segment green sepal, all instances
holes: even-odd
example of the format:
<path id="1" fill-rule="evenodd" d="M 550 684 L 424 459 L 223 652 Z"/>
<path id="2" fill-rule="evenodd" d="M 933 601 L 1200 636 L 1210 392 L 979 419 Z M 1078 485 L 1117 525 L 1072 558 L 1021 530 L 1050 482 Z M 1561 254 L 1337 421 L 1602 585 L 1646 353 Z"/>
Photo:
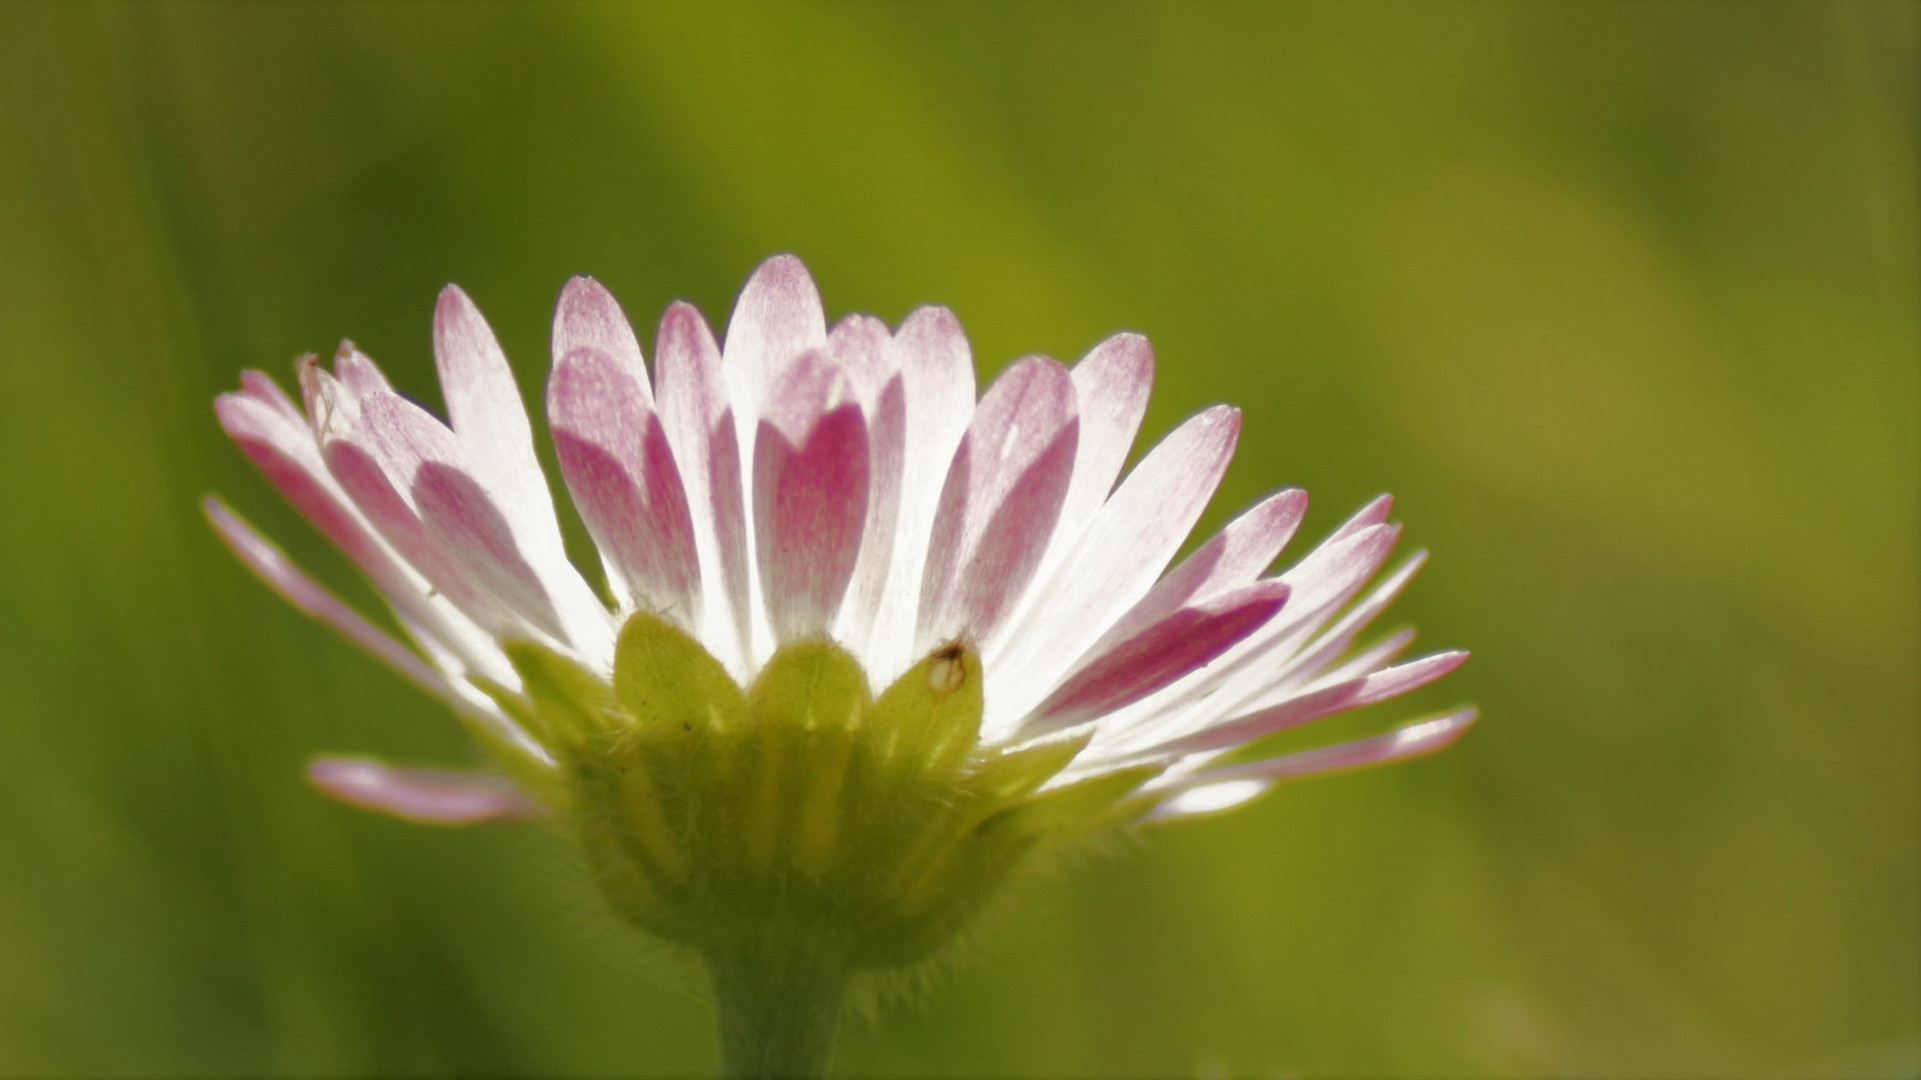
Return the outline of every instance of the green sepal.
<path id="1" fill-rule="evenodd" d="M 1127 797 L 1163 770 L 1161 766 L 1138 766 L 1133 768 L 1095 775 L 1031 797 L 1011 807 L 984 826 L 982 831 L 1013 830 L 1035 836 L 1047 834 L 1070 835 L 1122 823 L 1140 812 Z"/>
<path id="2" fill-rule="evenodd" d="M 902 771 L 937 776 L 952 776 L 976 748 L 983 709 L 982 670 L 978 651 L 960 641 L 935 650 L 887 687 L 874 706 L 877 756 Z"/>
<path id="3" fill-rule="evenodd" d="M 876 699 L 856 658 L 827 639 L 805 639 L 782 644 L 744 691 L 698 641 L 665 619 L 643 611 L 630 617 L 618 635 L 611 681 L 534 642 L 511 642 L 508 652 L 527 689 L 525 695 L 495 695 L 557 758 L 588 865 L 615 907 L 633 922 L 722 964 L 806 953 L 809 970 L 846 973 L 916 963 L 949 942 L 1031 850 L 1116 822 L 1123 802 L 1155 770 L 1148 768 L 1043 790 L 1088 744 L 1086 735 L 1003 751 L 980 746 L 984 682 L 979 654 L 963 641 L 941 646 L 897 678 Z"/>
<path id="4" fill-rule="evenodd" d="M 771 865 L 777 859 L 808 876 L 820 876 L 842 859 L 842 826 L 849 798 L 848 781 L 856 744 L 871 733 L 865 731 L 873 704 L 862 668 L 849 653 L 828 641 L 808 640 L 789 644 L 776 652 L 747 693 L 747 705 L 756 736 L 747 746 L 750 774 L 742 840 L 748 855 L 756 864 Z"/>
<path id="5" fill-rule="evenodd" d="M 595 736 L 618 726 L 614 696 L 607 684 L 578 663 L 541 644 L 527 639 L 509 639 L 501 644 L 537 711 L 531 733 L 551 752 L 559 756 Z"/>
<path id="6" fill-rule="evenodd" d="M 981 797 L 996 802 L 1003 802 L 1023 797 L 1035 791 L 1074 760 L 1092 738 L 1088 734 L 1074 738 L 1038 744 L 1002 753 L 978 762 L 970 771 L 968 788 L 980 793 Z"/>
<path id="7" fill-rule="evenodd" d="M 737 725 L 744 712 L 744 699 L 739 687 L 722 666 L 702 645 L 674 624 L 644 610 L 629 617 L 621 631 L 616 646 L 613 691 L 631 723 L 653 734 L 691 734 L 706 728 L 723 735 Z"/>

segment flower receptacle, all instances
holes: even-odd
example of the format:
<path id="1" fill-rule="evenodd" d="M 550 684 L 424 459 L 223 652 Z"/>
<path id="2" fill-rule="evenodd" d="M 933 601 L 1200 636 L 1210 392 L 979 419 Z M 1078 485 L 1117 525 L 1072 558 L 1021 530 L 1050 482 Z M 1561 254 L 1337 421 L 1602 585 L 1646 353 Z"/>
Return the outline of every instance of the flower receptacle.
<path id="1" fill-rule="evenodd" d="M 734 965 L 742 955 L 804 947 L 811 966 L 845 975 L 920 962 L 951 939 L 1032 849 L 1117 821 L 1127 796 L 1154 772 L 1149 768 L 1044 790 L 1084 745 L 1066 739 L 1003 752 L 980 746 L 983 684 L 979 654 L 963 641 L 937 648 L 875 697 L 857 660 L 833 642 L 808 638 L 783 645 L 744 690 L 696 640 L 664 618 L 642 611 L 628 619 L 618 639 L 612 685 L 552 651 L 523 641 L 508 648 L 537 718 L 534 729 L 560 765 L 573 823 L 599 885 L 624 917 L 661 937 Z"/>

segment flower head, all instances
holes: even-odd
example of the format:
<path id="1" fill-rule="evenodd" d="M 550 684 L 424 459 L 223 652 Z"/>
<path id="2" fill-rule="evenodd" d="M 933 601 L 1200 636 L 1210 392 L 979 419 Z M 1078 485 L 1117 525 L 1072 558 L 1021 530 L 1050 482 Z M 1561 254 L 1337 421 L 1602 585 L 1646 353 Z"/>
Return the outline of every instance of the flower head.
<path id="1" fill-rule="evenodd" d="M 338 799 L 416 820 L 452 824 L 556 812 L 573 824 L 608 895 L 635 921 L 713 955 L 786 919 L 844 968 L 911 962 L 943 941 L 1005 870 L 1035 846 L 1102 825 L 1187 818 L 1240 804 L 1282 779 L 1403 759 L 1448 745 L 1474 718 L 1468 709 L 1357 742 L 1260 760 L 1243 749 L 1270 734 L 1407 692 L 1450 672 L 1466 655 L 1450 651 L 1400 663 L 1411 633 L 1356 643 L 1422 563 L 1418 554 L 1369 588 L 1399 537 L 1385 497 L 1368 504 L 1290 570 L 1267 574 L 1307 508 L 1301 490 L 1269 495 L 1168 571 L 1224 473 L 1241 427 L 1238 410 L 1216 406 L 1184 422 L 1120 478 L 1146 406 L 1154 360 L 1144 337 L 1119 333 L 1071 367 L 1040 356 L 1017 360 L 977 399 L 970 347 L 950 311 L 921 307 L 895 329 L 861 314 L 827 325 L 813 281 L 796 258 L 767 261 L 747 283 L 719 344 L 694 308 L 675 303 L 662 318 L 650 376 L 638 340 L 611 294 L 586 277 L 565 286 L 555 318 L 546 407 L 563 479 L 603 561 L 604 594 L 569 561 L 524 404 L 496 338 L 466 295 L 449 286 L 434 312 L 434 342 L 448 421 L 397 393 L 369 358 L 343 344 L 330 371 L 304 357 L 298 404 L 256 371 L 216 404 L 222 425 L 273 484 L 347 554 L 386 599 L 411 646 L 350 611 L 216 500 L 206 504 L 213 525 L 250 568 L 290 600 L 453 706 L 506 776 L 399 769 L 363 759 L 317 761 L 311 779 Z"/>

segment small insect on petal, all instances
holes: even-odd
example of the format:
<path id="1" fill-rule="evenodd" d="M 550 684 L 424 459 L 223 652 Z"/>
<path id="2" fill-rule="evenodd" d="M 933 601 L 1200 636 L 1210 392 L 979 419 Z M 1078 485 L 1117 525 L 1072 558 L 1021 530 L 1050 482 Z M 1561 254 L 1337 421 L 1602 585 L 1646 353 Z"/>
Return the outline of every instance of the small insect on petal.
<path id="1" fill-rule="evenodd" d="M 937 650 L 930 656 L 929 673 L 930 688 L 936 693 L 949 693 L 957 689 L 965 682 L 966 672 L 963 660 L 965 651 L 961 642 L 955 641 Z"/>

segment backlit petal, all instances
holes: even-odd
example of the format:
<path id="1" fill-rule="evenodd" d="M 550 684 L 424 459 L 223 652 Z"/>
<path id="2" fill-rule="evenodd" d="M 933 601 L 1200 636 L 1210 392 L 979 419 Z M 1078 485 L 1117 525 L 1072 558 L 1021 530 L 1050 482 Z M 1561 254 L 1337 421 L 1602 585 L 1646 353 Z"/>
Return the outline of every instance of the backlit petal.
<path id="1" fill-rule="evenodd" d="M 879 596 L 867 650 L 869 678 L 877 686 L 885 686 L 921 656 L 913 650 L 930 536 L 943 485 L 959 443 L 971 424 L 975 407 L 975 380 L 970 348 L 958 320 L 945 308 L 921 307 L 908 316 L 893 339 L 901 379 L 905 430 L 899 480 L 899 503 L 885 584 Z M 885 418 L 884 410 L 872 423 L 878 441 Z"/>
<path id="2" fill-rule="evenodd" d="M 802 354 L 774 384 L 758 431 L 753 485 L 756 540 L 762 586 L 776 643 L 824 633 L 832 626 L 856 563 L 868 505 L 869 465 L 867 432 L 860 408 L 840 370 L 818 351 Z"/>
<path id="3" fill-rule="evenodd" d="M 697 632 L 700 572 L 689 508 L 675 459 L 644 382 L 635 380 L 631 368 L 595 347 L 581 346 L 564 355 L 553 369 L 548 392 L 548 410 L 561 470 L 584 520 L 606 562 L 610 580 L 622 604 L 667 614 Z"/>
<path id="4" fill-rule="evenodd" d="M 948 472 L 934 523 L 921 600 L 917 653 L 959 636 L 978 641 L 988 639 L 1019 600 L 1041 558 L 1056 521 L 1071 473 L 1078 431 L 1072 382 L 1064 366 L 1044 358 L 1027 358 L 1009 367 L 985 394 Z"/>
<path id="5" fill-rule="evenodd" d="M 592 350 L 604 356 L 629 379 L 650 412 L 653 407 L 652 394 L 640 346 L 630 324 L 615 298 L 598 281 L 583 276 L 571 279 L 564 288 L 557 303 L 551 339 L 551 358 L 557 366 L 569 354 L 582 349 Z"/>
<path id="6" fill-rule="evenodd" d="M 1246 803 L 1279 781 L 1376 766 L 1431 754 L 1452 745 L 1472 724 L 1479 714 L 1472 708 L 1439 717 L 1408 724 L 1383 735 L 1246 764 L 1209 770 L 1192 775 L 1149 813 L 1148 821 L 1169 821 L 1219 812 Z"/>
<path id="7" fill-rule="evenodd" d="M 702 638 L 717 657 L 738 677 L 748 676 L 752 625 L 749 554 L 738 434 L 721 368 L 721 354 L 703 317 L 689 305 L 677 302 L 663 315 L 656 348 L 657 394 L 662 425 L 679 468 L 701 563 L 703 625 Z"/>
<path id="8" fill-rule="evenodd" d="M 1211 662 L 1280 611 L 1289 590 L 1283 582 L 1259 582 L 1170 613 L 1131 636 L 1089 656 L 1022 726 L 1022 734 L 1030 738 L 1095 718 L 1139 700 Z"/>
<path id="9" fill-rule="evenodd" d="M 1051 690 L 1067 668 L 1107 627 L 1147 593 L 1205 508 L 1231 457 L 1240 427 L 1239 410 L 1219 406 L 1190 419 L 1147 455 L 1103 506 L 1062 567 L 1051 579 L 1036 584 L 1036 593 L 1016 624 L 1002 638 L 987 637 L 983 652 L 986 662 L 996 666 L 1001 680 L 982 727 L 990 739 L 1004 734 Z"/>

